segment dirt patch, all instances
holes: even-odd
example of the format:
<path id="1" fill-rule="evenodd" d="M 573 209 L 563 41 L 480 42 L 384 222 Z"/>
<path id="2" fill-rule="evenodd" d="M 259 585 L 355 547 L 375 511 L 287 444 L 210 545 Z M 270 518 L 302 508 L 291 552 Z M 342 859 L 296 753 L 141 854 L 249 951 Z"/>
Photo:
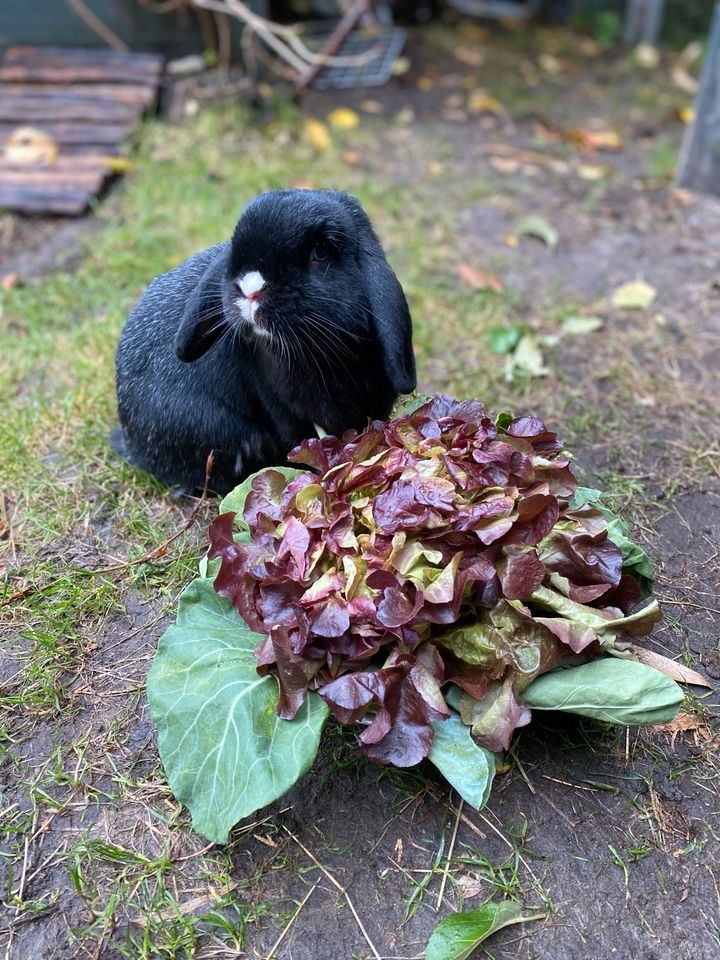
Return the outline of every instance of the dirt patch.
<path id="1" fill-rule="evenodd" d="M 3 213 L 0 217 L 0 269 L 4 275 L 15 274 L 22 280 L 41 276 L 56 270 L 73 270 L 82 257 L 81 245 L 100 227 L 97 219 L 90 214 L 80 218 L 38 217 L 23 216 L 19 214 Z"/>

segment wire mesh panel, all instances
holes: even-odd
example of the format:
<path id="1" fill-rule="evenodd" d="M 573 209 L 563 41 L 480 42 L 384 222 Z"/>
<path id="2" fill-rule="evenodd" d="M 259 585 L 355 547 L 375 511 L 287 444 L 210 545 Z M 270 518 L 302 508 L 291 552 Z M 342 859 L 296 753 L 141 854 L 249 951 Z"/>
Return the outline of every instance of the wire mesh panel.
<path id="1" fill-rule="evenodd" d="M 384 85 L 391 76 L 393 65 L 403 48 L 406 38 L 406 32 L 403 28 L 392 26 L 358 27 L 350 32 L 334 55 L 334 59 L 341 58 L 354 61 L 343 64 L 334 63 L 323 68 L 313 80 L 312 85 L 315 89 L 347 88 Z M 302 39 L 313 52 L 319 52 L 332 35 L 332 30 L 325 25 L 309 25 L 307 33 L 303 32 Z"/>

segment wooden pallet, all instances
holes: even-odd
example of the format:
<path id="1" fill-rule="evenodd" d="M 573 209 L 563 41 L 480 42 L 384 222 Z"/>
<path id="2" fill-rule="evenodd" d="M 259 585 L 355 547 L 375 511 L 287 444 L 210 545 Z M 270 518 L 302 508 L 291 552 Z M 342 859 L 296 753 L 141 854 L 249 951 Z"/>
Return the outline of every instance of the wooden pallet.
<path id="1" fill-rule="evenodd" d="M 8 49 L 0 66 L 0 208 L 28 213 L 79 215 L 86 210 L 91 199 L 99 193 L 108 179 L 117 173 L 111 161 L 143 113 L 155 104 L 162 70 L 162 57 L 151 54 L 118 53 L 110 50 L 97 50 L 18 46 Z M 9 141 L 18 127 L 33 127 L 50 136 L 57 146 L 58 156 L 53 162 L 27 164 L 18 162 L 5 153 Z"/>

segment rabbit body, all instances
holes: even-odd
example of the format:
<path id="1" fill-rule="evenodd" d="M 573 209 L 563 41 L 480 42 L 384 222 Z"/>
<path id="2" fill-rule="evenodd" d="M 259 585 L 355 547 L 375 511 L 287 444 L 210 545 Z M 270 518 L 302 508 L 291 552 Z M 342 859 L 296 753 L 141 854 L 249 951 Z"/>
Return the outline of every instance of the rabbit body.
<path id="1" fill-rule="evenodd" d="M 404 294 L 359 203 L 348 195 L 331 191 L 282 190 L 260 195 L 250 204 L 239 221 L 231 241 L 218 244 L 154 280 L 122 330 L 116 362 L 119 427 L 112 436 L 114 446 L 129 462 L 186 491 L 203 486 L 208 453 L 215 453 L 210 488 L 223 494 L 251 472 L 286 460 L 288 452 L 319 425 L 328 433 L 341 434 L 348 428 L 363 429 L 368 419 L 385 419 L 397 395 L 415 388 L 410 316 Z"/>

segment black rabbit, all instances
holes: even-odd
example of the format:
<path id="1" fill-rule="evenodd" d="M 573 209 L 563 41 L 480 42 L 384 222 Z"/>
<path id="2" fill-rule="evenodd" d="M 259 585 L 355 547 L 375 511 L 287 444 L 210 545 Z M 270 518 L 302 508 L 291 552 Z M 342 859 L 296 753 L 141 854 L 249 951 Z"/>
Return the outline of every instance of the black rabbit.
<path id="1" fill-rule="evenodd" d="M 155 279 L 122 329 L 116 360 L 118 408 L 121 427 L 113 433 L 113 445 L 128 461 L 186 492 L 203 485 L 208 452 L 215 451 L 211 490 L 226 493 L 246 475 L 265 466 L 284 462 L 288 452 L 304 438 L 315 435 L 314 423 L 333 434 L 365 426 L 368 418 L 385 419 L 397 395 L 413 391 L 416 384 L 409 309 L 401 287 L 390 267 L 368 219 L 357 200 L 341 192 L 287 189 L 261 194 L 245 209 L 231 239 L 192 257 L 176 269 Z"/>

